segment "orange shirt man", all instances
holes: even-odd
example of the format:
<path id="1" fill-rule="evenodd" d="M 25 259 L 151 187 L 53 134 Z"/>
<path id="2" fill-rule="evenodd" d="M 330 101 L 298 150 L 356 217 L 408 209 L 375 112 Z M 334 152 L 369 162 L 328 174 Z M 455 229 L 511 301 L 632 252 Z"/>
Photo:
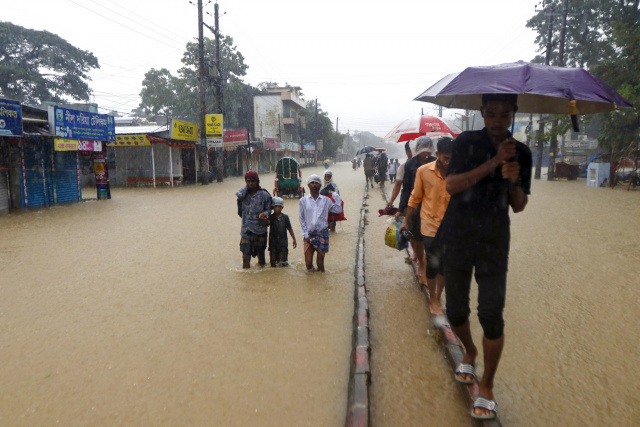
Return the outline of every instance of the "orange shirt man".
<path id="1" fill-rule="evenodd" d="M 442 268 L 435 261 L 430 252 L 430 248 L 448 205 L 451 196 L 446 189 L 446 173 L 451 156 L 451 152 L 454 144 L 453 139 L 446 137 L 442 137 L 437 141 L 436 154 L 436 160 L 420 167 L 417 171 L 413 190 L 409 200 L 404 223 L 400 229 L 407 228 L 411 225 L 411 215 L 418 206 L 422 203 L 420 214 L 422 235 L 427 259 L 426 274 L 427 282 L 430 298 L 430 311 L 434 314 L 442 314 L 441 296 L 444 288 L 444 280 Z"/>

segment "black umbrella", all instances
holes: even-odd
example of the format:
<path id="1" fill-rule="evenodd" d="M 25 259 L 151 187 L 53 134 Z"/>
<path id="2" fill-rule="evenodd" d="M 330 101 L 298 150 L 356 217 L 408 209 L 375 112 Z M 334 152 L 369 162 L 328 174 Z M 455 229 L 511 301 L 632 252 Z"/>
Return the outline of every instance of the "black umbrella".
<path id="1" fill-rule="evenodd" d="M 371 152 L 375 150 L 376 148 L 372 146 L 369 145 L 362 148 L 356 152 L 356 155 L 366 154 Z"/>

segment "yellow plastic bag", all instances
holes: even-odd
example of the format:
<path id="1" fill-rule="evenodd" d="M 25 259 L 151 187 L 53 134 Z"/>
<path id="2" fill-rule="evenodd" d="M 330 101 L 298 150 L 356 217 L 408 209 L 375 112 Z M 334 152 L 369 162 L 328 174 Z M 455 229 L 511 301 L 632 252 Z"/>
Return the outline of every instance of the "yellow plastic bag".
<path id="1" fill-rule="evenodd" d="M 392 220 L 392 221 L 385 231 L 385 245 L 394 248 L 398 250 L 402 250 L 407 248 L 408 245 L 405 241 L 405 244 L 399 247 L 398 243 L 399 241 L 398 230 L 402 224 L 402 222 Z"/>

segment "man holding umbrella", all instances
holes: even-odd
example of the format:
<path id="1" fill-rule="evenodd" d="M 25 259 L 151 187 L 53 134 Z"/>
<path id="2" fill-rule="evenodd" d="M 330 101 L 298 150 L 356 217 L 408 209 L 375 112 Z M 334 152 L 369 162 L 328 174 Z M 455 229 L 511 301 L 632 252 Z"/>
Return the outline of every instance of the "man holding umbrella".
<path id="1" fill-rule="evenodd" d="M 482 98 L 481 113 L 485 123 L 484 130 L 464 132 L 458 136 L 454 145 L 446 179 L 446 188 L 452 197 L 435 240 L 435 245 L 441 250 L 447 299 L 446 310 L 452 328 L 463 344 L 466 352 L 456 372 L 456 380 L 469 385 L 475 381 L 475 362 L 478 352 L 471 335 L 469 320 L 469 295 L 472 272 L 478 284 L 478 317 L 483 330 L 484 373 L 479 382 L 479 392 L 471 414 L 474 418 L 491 419 L 496 417 L 496 405 L 493 394 L 494 378 L 504 344 L 504 331 L 503 311 L 505 302 L 506 282 L 510 235 L 509 205 L 515 213 L 525 210 L 530 192 L 532 157 L 529 148 L 512 138 L 509 129 L 517 108 L 517 94 L 484 94 Z"/>

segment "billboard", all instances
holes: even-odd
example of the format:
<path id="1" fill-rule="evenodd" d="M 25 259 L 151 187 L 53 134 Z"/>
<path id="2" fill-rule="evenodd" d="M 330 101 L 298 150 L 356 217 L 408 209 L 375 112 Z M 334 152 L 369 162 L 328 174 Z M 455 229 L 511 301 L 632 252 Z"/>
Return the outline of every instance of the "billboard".
<path id="1" fill-rule="evenodd" d="M 23 136 L 22 117 L 22 108 L 20 102 L 3 99 L 0 99 L 0 135 L 5 136 Z"/>
<path id="2" fill-rule="evenodd" d="M 303 151 L 315 151 L 315 143 L 313 142 L 304 142 L 302 143 L 303 149 Z"/>
<path id="3" fill-rule="evenodd" d="M 60 138 L 69 139 L 107 141 L 115 141 L 115 128 L 113 116 L 106 115 L 50 106 L 49 109 L 49 122 L 50 126 L 54 131 L 54 136 Z"/>
<path id="4" fill-rule="evenodd" d="M 190 141 L 194 142 L 197 141 L 198 133 L 198 128 L 197 124 L 192 123 L 178 120 L 172 120 L 172 125 L 171 138 L 177 140 Z"/>

